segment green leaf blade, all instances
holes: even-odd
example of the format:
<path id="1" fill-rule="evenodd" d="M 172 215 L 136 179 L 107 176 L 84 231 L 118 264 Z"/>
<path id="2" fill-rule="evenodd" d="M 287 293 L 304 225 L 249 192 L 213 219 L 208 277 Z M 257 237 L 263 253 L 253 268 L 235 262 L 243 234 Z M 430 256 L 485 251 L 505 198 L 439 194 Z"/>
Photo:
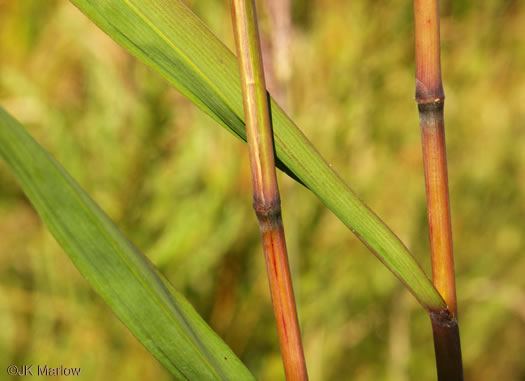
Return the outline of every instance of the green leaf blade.
<path id="1" fill-rule="evenodd" d="M 138 58 L 163 76 L 182 93 L 237 137 L 246 140 L 238 67 L 233 53 L 179 0 L 108 0 L 103 2 L 91 0 L 71 0 L 75 5 L 108 34 Z M 427 310 L 441 310 L 447 306 L 419 265 L 398 237 L 360 200 L 316 150 L 308 140 L 276 103 L 272 99 L 271 110 L 278 167 L 306 186 L 366 244 L 372 251 L 408 288 Z M 134 23 L 128 23 L 127 17 L 134 18 Z M 122 15 L 115 14 L 117 9 Z"/>
<path id="2" fill-rule="evenodd" d="M 20 124 L 12 118 L 0 106 L 0 153 L 19 181 L 24 191 L 52 233 L 68 254 L 78 269 L 108 304 L 119 318 L 156 358 L 178 379 L 191 380 L 254 380 L 253 376 L 233 353 L 200 317 L 190 304 L 184 299 L 154 267 L 119 231 L 104 213 L 58 163 L 29 136 Z"/>

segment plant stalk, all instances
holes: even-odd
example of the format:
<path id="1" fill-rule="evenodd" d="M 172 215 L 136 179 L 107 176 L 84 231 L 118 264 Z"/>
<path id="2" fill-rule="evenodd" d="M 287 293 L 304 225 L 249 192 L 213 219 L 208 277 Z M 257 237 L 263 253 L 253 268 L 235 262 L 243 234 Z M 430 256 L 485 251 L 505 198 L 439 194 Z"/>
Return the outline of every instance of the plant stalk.
<path id="1" fill-rule="evenodd" d="M 460 341 L 459 328 L 457 319 L 449 315 L 447 310 L 440 313 L 430 313 L 431 319 L 438 377 L 438 381 L 463 381 L 462 361 Z"/>
<path id="2" fill-rule="evenodd" d="M 273 140 L 268 101 L 268 95 L 266 90 L 255 6 L 254 0 L 231 0 L 231 6 L 241 79 L 253 189 L 253 204 L 260 226 L 273 306 L 280 344 L 286 379 L 296 381 L 308 380 L 288 260 L 282 219 L 280 198 L 275 169 Z"/>
<path id="3" fill-rule="evenodd" d="M 438 377 L 440 381 L 448 381 L 463 380 L 463 375 L 459 334 L 457 319 L 457 308 L 449 196 L 444 121 L 444 101 L 445 97 L 442 83 L 440 59 L 440 35 L 439 0 L 414 0 L 416 73 L 416 100 L 418 104 L 422 140 L 426 190 L 433 279 L 434 285 L 445 301 L 448 309 L 430 313 L 433 330 Z"/>

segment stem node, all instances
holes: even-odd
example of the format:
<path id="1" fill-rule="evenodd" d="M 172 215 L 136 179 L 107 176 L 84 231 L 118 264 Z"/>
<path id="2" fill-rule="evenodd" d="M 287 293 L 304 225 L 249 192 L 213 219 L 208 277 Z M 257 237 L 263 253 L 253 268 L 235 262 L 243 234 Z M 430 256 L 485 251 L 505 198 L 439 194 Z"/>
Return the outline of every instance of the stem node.
<path id="1" fill-rule="evenodd" d="M 253 187 L 253 207 L 259 221 L 272 300 L 286 378 L 289 381 L 307 381 L 308 377 L 306 367 L 288 259 L 281 213 L 281 205 L 275 169 L 272 128 L 265 82 L 254 0 L 232 0 L 231 5 L 240 72 L 246 122 L 247 136 Z"/>
<path id="2" fill-rule="evenodd" d="M 439 0 L 414 0 L 416 75 L 416 99 L 418 106 L 420 120 L 425 176 L 425 181 L 433 279 L 434 286 L 447 304 L 447 309 L 429 312 L 433 329 L 436 362 L 439 381 L 463 381 L 462 361 L 457 316 L 457 309 L 450 210 L 444 122 L 444 94 L 441 75 L 440 56 Z"/>

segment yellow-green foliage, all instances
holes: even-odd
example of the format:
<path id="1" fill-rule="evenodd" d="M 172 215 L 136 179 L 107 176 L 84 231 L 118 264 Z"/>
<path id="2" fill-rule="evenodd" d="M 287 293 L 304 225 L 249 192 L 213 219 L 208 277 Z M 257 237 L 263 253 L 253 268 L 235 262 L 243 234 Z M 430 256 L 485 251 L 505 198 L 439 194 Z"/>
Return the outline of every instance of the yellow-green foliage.
<path id="1" fill-rule="evenodd" d="M 246 148 L 154 74 L 128 55 L 66 1 L 0 1 L 0 103 L 26 126 L 31 134 L 62 163 L 140 249 L 151 258 L 261 380 L 282 380 L 282 369 L 256 219 L 251 208 L 251 186 Z M 525 136 L 523 132 L 525 95 L 524 4 L 514 1 L 469 2 L 442 0 L 442 61 L 446 100 L 445 110 L 460 319 L 466 378 L 480 380 L 525 378 L 523 362 L 525 326 L 525 244 L 522 233 L 525 229 Z M 417 108 L 414 99 L 412 1 L 295 1 L 291 78 L 288 85 L 288 109 L 293 118 L 356 192 L 394 229 L 428 271 L 428 239 Z M 285 175 L 279 174 L 283 207 L 310 380 L 427 380 L 435 377 L 431 331 L 427 316 L 403 287 L 317 199 Z M 171 377 L 123 326 L 78 273 L 40 221 L 4 164 L 0 164 L 0 372 L 12 363 L 81 367 L 83 380 L 167 380 Z M 228 1 L 193 0 L 191 6 L 229 46 L 233 47 Z"/>

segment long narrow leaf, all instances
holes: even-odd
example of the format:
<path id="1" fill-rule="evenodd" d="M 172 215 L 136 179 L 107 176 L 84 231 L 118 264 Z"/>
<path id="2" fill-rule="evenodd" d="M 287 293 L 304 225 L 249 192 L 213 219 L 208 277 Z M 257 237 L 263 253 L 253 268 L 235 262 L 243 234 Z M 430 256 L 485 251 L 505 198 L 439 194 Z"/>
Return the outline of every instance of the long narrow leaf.
<path id="1" fill-rule="evenodd" d="M 157 71 L 204 111 L 242 140 L 246 140 L 241 90 L 235 57 L 180 0 L 70 0 L 104 31 L 138 58 Z M 271 108 L 277 161 L 277 165 L 305 185 L 352 230 L 411 291 L 424 307 L 430 310 L 441 310 L 446 306 L 441 297 L 405 246 L 379 218 L 361 201 L 320 155 L 308 140 L 272 99 Z"/>
<path id="2" fill-rule="evenodd" d="M 0 156 L 5 160 L 43 220 L 79 270 L 108 304 L 122 321 L 143 344 L 178 379 L 200 381 L 209 380 L 253 380 L 254 378 L 236 356 L 200 317 L 190 304 L 181 296 L 141 253 L 125 238 L 104 213 L 56 161 L 11 117 L 0 106 Z"/>

